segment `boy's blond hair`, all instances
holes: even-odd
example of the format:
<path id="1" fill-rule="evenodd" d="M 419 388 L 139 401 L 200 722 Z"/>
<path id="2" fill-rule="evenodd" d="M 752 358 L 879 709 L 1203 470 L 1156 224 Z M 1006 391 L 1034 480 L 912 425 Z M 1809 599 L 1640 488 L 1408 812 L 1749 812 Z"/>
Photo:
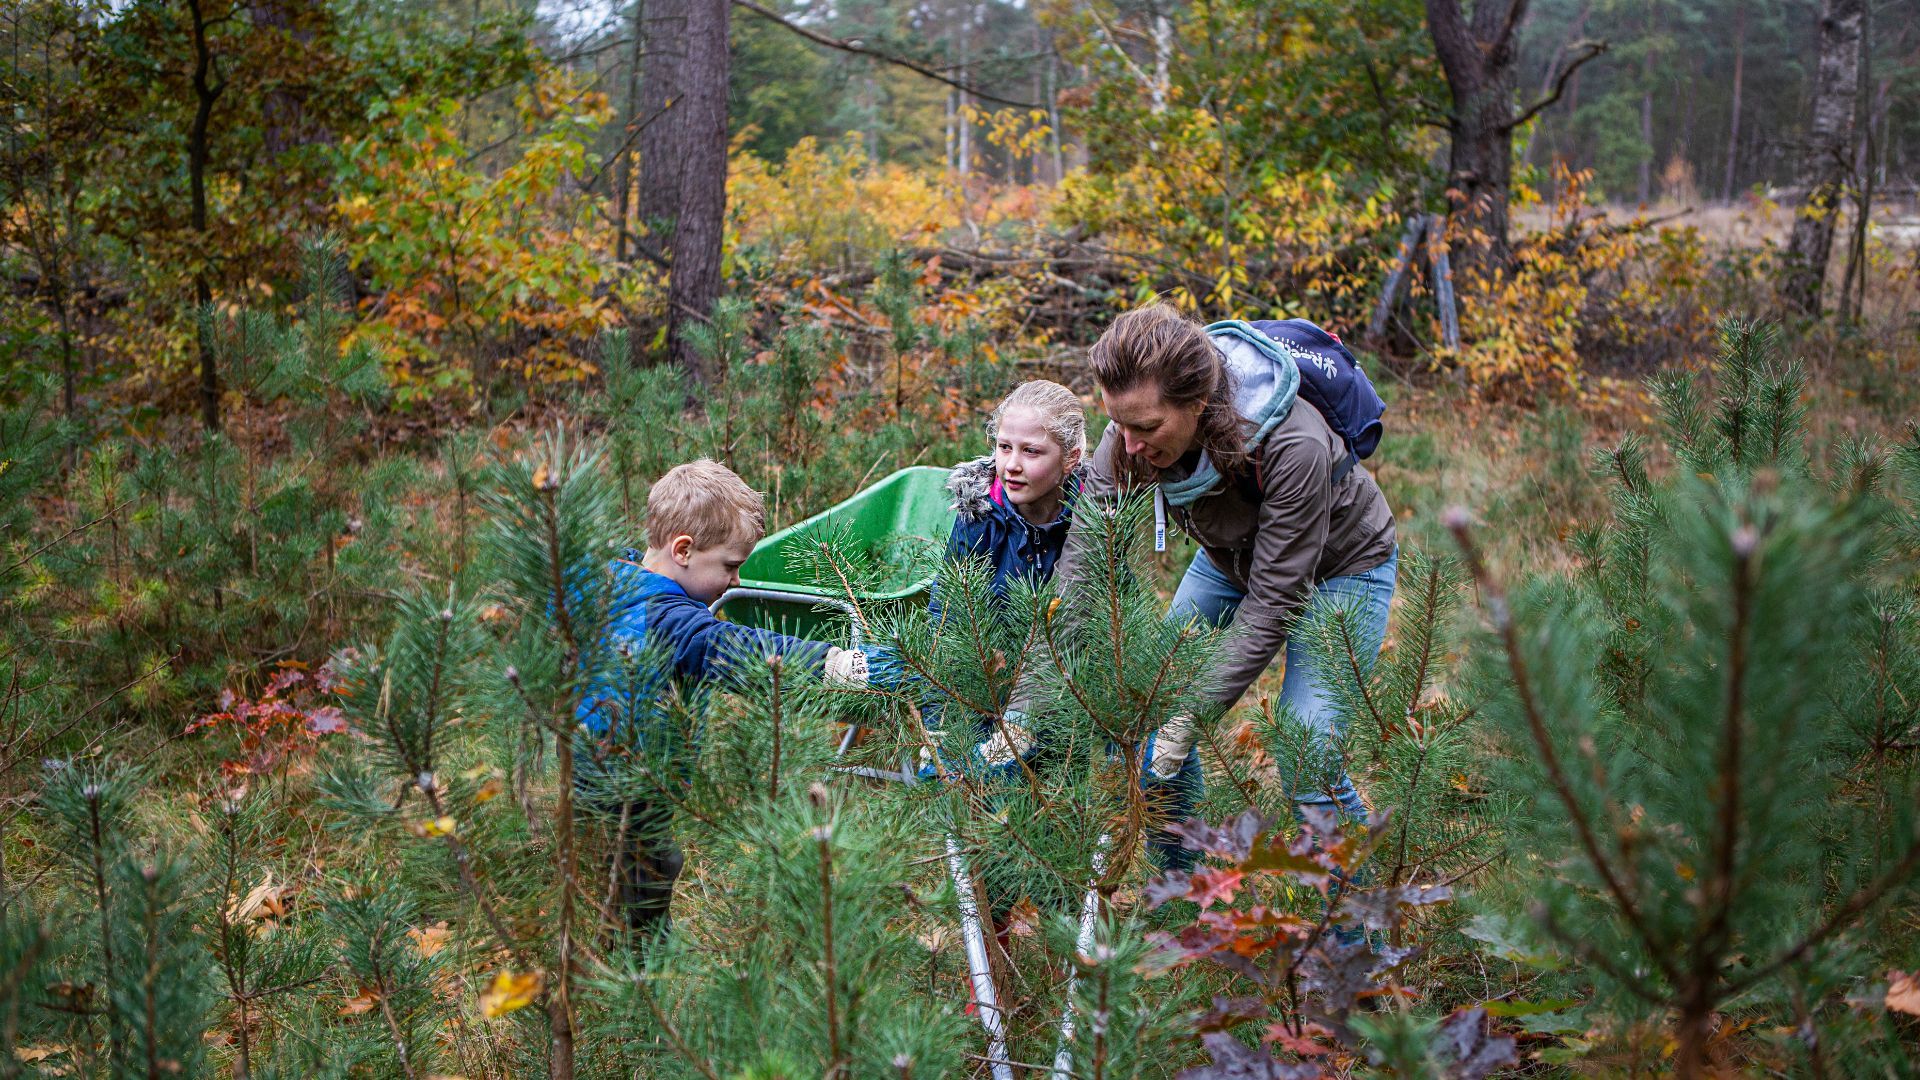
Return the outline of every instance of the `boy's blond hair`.
<path id="1" fill-rule="evenodd" d="M 742 541 L 756 541 L 764 534 L 764 499 L 730 469 L 710 459 L 704 458 L 673 467 L 651 486 L 647 496 L 645 530 L 647 546 L 663 550 L 677 535 L 690 535 L 697 551 Z"/>

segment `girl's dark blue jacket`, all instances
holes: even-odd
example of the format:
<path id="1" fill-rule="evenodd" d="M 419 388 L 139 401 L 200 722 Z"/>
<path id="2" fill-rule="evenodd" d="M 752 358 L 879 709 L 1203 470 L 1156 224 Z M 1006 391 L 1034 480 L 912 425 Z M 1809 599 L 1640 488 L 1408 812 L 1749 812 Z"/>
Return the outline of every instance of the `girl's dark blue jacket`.
<path id="1" fill-rule="evenodd" d="M 1079 485 L 1078 469 L 1066 479 L 1067 494 L 1057 519 L 1042 526 L 1029 523 L 1007 500 L 996 475 L 993 457 L 985 457 L 954 466 L 946 483 L 957 518 L 946 549 L 948 562 L 977 558 L 984 559 L 992 571 L 991 590 L 995 601 L 1004 601 L 1016 579 L 1038 585 L 1050 579 L 1065 543 L 1071 520 L 1071 506 Z M 940 617 L 940 597 L 937 585 L 928 607 L 935 620 Z"/>

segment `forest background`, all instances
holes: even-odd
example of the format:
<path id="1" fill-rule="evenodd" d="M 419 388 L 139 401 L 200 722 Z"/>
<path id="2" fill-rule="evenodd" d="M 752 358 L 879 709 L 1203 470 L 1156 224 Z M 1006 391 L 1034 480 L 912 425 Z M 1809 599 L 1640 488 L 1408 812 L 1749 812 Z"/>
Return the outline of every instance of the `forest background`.
<path id="1" fill-rule="evenodd" d="M 1223 1037 L 1300 1074 L 1480 1075 L 1492 1070 L 1897 1072 L 1914 1045 L 1913 757 L 1920 732 L 1912 510 L 1920 440 L 1920 5 L 1911 0 L 1054 2 L 517 4 L 287 0 L 13 0 L 0 15 L 7 134 L 0 148 L 0 685 L 0 1074 L 984 1075 L 935 837 L 1022 864 L 1002 972 L 1022 988 L 1008 1018 L 1024 1061 L 1052 1060 L 1062 1006 L 1109 1017 L 1066 1040 L 1087 1076 L 1232 1068 Z M 635 538 L 647 484 L 679 459 L 715 455 L 767 493 L 770 529 L 815 513 L 896 469 L 981 453 L 983 411 L 1022 377 L 1054 377 L 1088 393 L 1084 350 L 1113 314 L 1160 295 L 1204 318 L 1306 316 L 1352 343 L 1391 404 L 1377 474 L 1425 584 L 1404 590 L 1374 699 L 1346 702 L 1375 801 L 1404 811 L 1365 845 L 1299 829 L 1259 779 L 1304 750 L 1261 697 L 1207 749 L 1211 821 L 1258 812 L 1257 838 L 1202 837 L 1226 867 L 1164 905 L 1145 862 L 1092 849 L 1118 789 L 1098 762 L 1034 797 L 1081 827 L 1009 839 L 993 797 L 850 796 L 782 724 L 824 730 L 851 707 L 772 691 L 725 696 L 701 722 L 773 736 L 705 748 L 684 815 L 696 868 L 683 896 L 685 950 L 643 963 L 607 946 L 585 876 L 605 839 L 575 826 L 559 768 L 580 650 L 535 567 L 566 573 Z M 1815 711 L 1747 716 L 1763 696 L 1707 687 L 1729 661 L 1690 652 L 1717 633 L 1800 680 L 1773 695 Z M 1044 883 L 1095 879 L 1114 911 L 1089 952 Z M 1113 610 L 1154 614 L 1188 550 L 1125 553 L 1145 572 Z M 1534 727 L 1528 665 L 1594 689 Z M 898 701 L 867 716 L 879 756 L 925 739 Z M 1739 733 L 1804 749 L 1804 776 L 1741 763 Z M 862 916 L 839 940 L 869 966 L 849 977 L 816 935 L 836 900 Z M 888 617 L 899 647 L 945 674 L 958 644 Z M 1389 892 L 1356 916 L 1328 885 L 1366 860 Z M 1077 703 L 1082 732 L 1134 731 L 1130 706 Z M 1363 968 L 1324 932 L 1348 914 L 1373 929 Z M 1502 643 L 1505 591 L 1554 633 Z M 1165 670 L 1205 643 L 1155 641 L 1136 662 Z M 1709 506 L 1720 533 L 1687 533 L 1671 505 Z M 1696 612 L 1646 594 L 1656 579 L 1707 598 Z M 1757 521 L 1770 556 L 1763 582 L 1741 543 Z M 834 1003 L 851 992 L 873 1024 L 856 1036 Z M 1809 596 L 1862 621 L 1815 626 Z M 1215 962 L 1242 947 L 1275 967 Z"/>

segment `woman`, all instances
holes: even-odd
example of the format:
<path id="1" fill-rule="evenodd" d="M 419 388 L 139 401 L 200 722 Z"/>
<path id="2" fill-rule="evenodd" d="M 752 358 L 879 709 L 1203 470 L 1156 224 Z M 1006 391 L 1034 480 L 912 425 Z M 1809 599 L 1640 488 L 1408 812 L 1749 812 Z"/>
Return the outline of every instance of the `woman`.
<path id="1" fill-rule="evenodd" d="M 1287 660 L 1281 698 L 1298 719 L 1326 738 L 1337 733 L 1332 684 L 1343 672 L 1323 670 L 1304 647 L 1289 641 L 1289 625 L 1311 601 L 1355 606 L 1369 663 L 1383 639 L 1398 568 L 1394 518 L 1376 484 L 1326 417 L 1298 392 L 1299 373 L 1270 347 L 1262 351 L 1247 324 L 1233 324 L 1245 333 L 1215 337 L 1167 305 L 1158 304 L 1121 315 L 1091 349 L 1090 362 L 1111 423 L 1091 458 L 1081 491 L 1098 499 L 1141 484 L 1153 484 L 1159 509 L 1201 545 L 1171 600 L 1169 616 L 1234 626 L 1218 675 L 1217 704 L 1228 710 L 1284 649 Z M 1160 728 L 1148 750 L 1150 782 L 1161 781 L 1168 810 L 1183 817 L 1199 793 L 1200 775 L 1193 717 L 1172 717 Z M 1349 815 L 1364 815 L 1367 808 L 1343 772 L 1326 788 L 1291 792 L 1300 804 L 1336 804 Z M 1082 545 L 1071 535 L 1057 572 L 1070 576 Z M 1180 865 L 1185 854 L 1162 843 L 1162 856 Z"/>

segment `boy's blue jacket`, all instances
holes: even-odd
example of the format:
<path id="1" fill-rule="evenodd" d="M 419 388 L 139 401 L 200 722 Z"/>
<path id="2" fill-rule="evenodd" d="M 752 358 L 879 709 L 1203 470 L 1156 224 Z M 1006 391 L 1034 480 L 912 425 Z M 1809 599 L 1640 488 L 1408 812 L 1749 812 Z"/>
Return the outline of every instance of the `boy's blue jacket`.
<path id="1" fill-rule="evenodd" d="M 640 745 L 664 714 L 661 704 L 671 678 L 687 689 L 729 677 L 740 662 L 776 655 L 817 675 L 823 668 L 828 645 L 722 621 L 670 579 L 639 566 L 640 552 L 630 550 L 610 565 L 614 596 L 601 655 L 592 663 L 589 684 L 576 714 L 577 721 L 595 736 L 615 735 L 618 743 Z M 646 658 L 652 648 L 659 662 L 622 663 L 622 655 Z"/>
<path id="2" fill-rule="evenodd" d="M 946 483 L 957 518 L 946 549 L 948 562 L 984 557 L 992 571 L 991 591 L 995 601 L 1004 601 L 1015 580 L 1024 580 L 1037 585 L 1050 579 L 1065 544 L 1071 520 L 1071 504 L 1079 482 L 1077 470 L 1066 478 L 1068 493 L 1058 518 L 1042 526 L 1029 523 L 1006 499 L 996 477 L 993 457 L 985 457 L 954 466 Z M 941 612 L 938 586 L 929 602 L 930 613 L 937 621 Z"/>

